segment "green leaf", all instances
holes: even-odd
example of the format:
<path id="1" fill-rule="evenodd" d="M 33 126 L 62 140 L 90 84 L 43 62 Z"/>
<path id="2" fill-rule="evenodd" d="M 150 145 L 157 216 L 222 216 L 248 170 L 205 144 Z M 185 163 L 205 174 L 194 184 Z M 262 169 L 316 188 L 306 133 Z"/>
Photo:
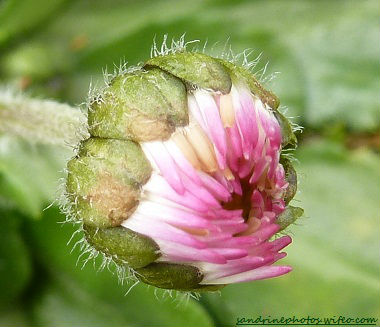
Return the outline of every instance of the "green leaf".
<path id="1" fill-rule="evenodd" d="M 6 326 L 29 327 L 30 323 L 28 319 L 26 314 L 20 308 L 21 305 L 18 302 L 15 307 L 17 307 L 12 309 L 8 309 L 5 311 L 1 311 L 0 314 L 0 326 Z"/>
<path id="2" fill-rule="evenodd" d="M 38 42 L 24 43 L 19 46 L 13 51 L 1 58 L 0 63 L 3 72 L 6 77 L 13 79 L 25 78 L 34 81 L 43 81 L 51 79 L 51 77 L 59 73 L 69 72 L 72 68 L 72 64 L 68 55 L 59 45 L 46 44 L 43 40 Z"/>
<path id="3" fill-rule="evenodd" d="M 68 151 L 60 147 L 52 147 L 37 145 L 31 145 L 12 137 L 0 136 L 0 199 L 7 201 L 14 205 L 23 213 L 29 216 L 38 217 L 41 213 L 42 209 L 54 201 L 57 196 L 57 189 L 64 165 L 65 160 L 69 155 Z"/>
<path id="4" fill-rule="evenodd" d="M 300 162 L 299 169 L 301 177 L 300 182 L 301 193 L 295 198 L 300 201 L 300 205 L 305 209 L 305 215 L 311 219 L 300 220 L 300 224 L 307 225 L 307 233 L 302 232 L 302 237 L 306 236 L 311 239 L 318 239 L 331 245 L 331 250 L 352 265 L 362 273 L 355 277 L 364 282 L 364 278 L 368 278 L 368 283 L 371 279 L 379 287 L 377 280 L 379 265 L 375 259 L 378 254 L 379 236 L 377 231 L 379 215 L 378 204 L 380 189 L 378 181 L 380 177 L 379 164 L 379 156 L 366 149 L 360 149 L 350 152 L 338 144 L 319 141 L 310 143 L 301 148 L 297 156 Z"/>
<path id="5" fill-rule="evenodd" d="M 379 39 L 379 2 L 375 0 L 318 1 L 306 0 L 301 3 L 297 0 L 245 1 L 233 2 L 214 0 L 206 2 L 198 0 L 178 3 L 173 0 L 128 2 L 117 1 L 105 4 L 99 0 L 88 2 L 73 2 L 25 44 L 10 52 L 3 64 L 10 80 L 16 76 L 38 76 L 49 74 L 61 90 L 65 92 L 65 99 L 77 103 L 83 102 L 91 80 L 94 85 L 102 85 L 102 69 L 107 67 L 110 72 L 122 62 L 126 61 L 133 65 L 148 59 L 152 40 L 156 36 L 159 47 L 164 34 L 169 33 L 168 46 L 172 37 L 177 38 L 186 32 L 186 40 L 201 39 L 198 48 L 202 50 L 204 40 L 208 40 L 210 52 L 220 54 L 223 50 L 225 41 L 229 38 L 233 50 L 238 53 L 248 48 L 254 50 L 251 59 L 263 52 L 261 62 L 254 70 L 259 71 L 269 62 L 266 76 L 279 71 L 281 75 L 268 85 L 280 98 L 281 104 L 289 108 L 287 116 L 295 117 L 295 121 L 316 129 L 325 129 L 340 123 L 349 130 L 362 131 L 375 131 L 380 125 L 377 117 L 379 82 L 380 54 Z M 46 67 L 41 67 L 40 55 L 35 55 L 36 49 L 48 58 Z M 43 89 L 48 95 L 51 87 L 50 83 Z M 41 52 L 42 45 L 51 47 Z M 57 72 L 64 72 L 64 76 L 56 76 Z M 35 82 L 33 89 L 41 90 Z"/>
<path id="6" fill-rule="evenodd" d="M 28 251 L 20 232 L 20 218 L 12 211 L 4 209 L 0 207 L 0 284 L 2 287 L 0 294 L 0 312 L 4 309 L 10 310 L 9 309 L 10 304 L 14 302 L 26 286 L 31 276 L 31 264 Z"/>
<path id="7" fill-rule="evenodd" d="M 102 260 L 96 260 L 95 266 L 89 263 L 82 268 L 86 255 L 76 264 L 80 252 L 77 248 L 70 254 L 73 244 L 83 235 L 77 235 L 70 245 L 66 245 L 75 229 L 70 225 L 61 225 L 56 222 L 64 220 L 64 216 L 59 215 L 56 208 L 52 208 L 45 211 L 43 218 L 38 221 L 29 221 L 29 229 L 34 250 L 38 254 L 39 260 L 46 268 L 54 281 L 53 285 L 47 287 L 34 307 L 34 317 L 36 322 L 41 325 L 70 326 L 76 325 L 87 326 L 125 326 L 187 326 L 191 325 L 204 326 L 213 326 L 212 320 L 203 307 L 197 302 L 191 299 L 186 303 L 174 300 L 162 291 L 158 291 L 141 283 L 130 290 L 129 294 L 125 295 L 133 284 L 125 285 L 119 285 L 117 276 L 112 274 L 106 269 L 102 271 L 96 271 Z"/>
<path id="8" fill-rule="evenodd" d="M 303 71 L 303 91 L 306 98 L 305 110 L 302 114 L 302 119 L 306 125 L 325 129 L 335 123 L 344 122 L 345 126 L 354 130 L 374 130 L 379 127 L 378 112 L 380 101 L 378 96 L 379 88 L 379 74 L 380 64 L 378 59 L 380 55 L 379 31 L 380 27 L 378 13 L 380 9 L 379 1 L 351 1 L 341 2 L 337 1 L 322 8 L 317 5 L 314 8 L 320 21 L 319 24 L 307 25 L 292 35 L 288 35 L 288 41 L 297 60 L 297 67 Z M 329 8 L 333 17 L 326 13 Z M 309 12 L 315 12 L 312 8 Z M 284 83 L 288 83 L 284 77 Z"/>
<path id="9" fill-rule="evenodd" d="M 12 40 L 20 34 L 23 33 L 28 32 L 38 24 L 39 24 L 54 14 L 57 10 L 66 0 L 52 0 L 48 1 L 42 0 L 6 0 L 0 8 L 0 46 L 8 41 Z"/>

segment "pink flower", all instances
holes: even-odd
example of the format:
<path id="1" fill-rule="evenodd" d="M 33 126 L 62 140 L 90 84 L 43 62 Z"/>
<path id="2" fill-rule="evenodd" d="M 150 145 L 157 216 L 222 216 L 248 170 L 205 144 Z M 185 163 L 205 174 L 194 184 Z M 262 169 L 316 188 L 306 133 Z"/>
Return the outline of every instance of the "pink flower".
<path id="1" fill-rule="evenodd" d="M 289 236 L 273 237 L 300 216 L 304 210 L 287 205 L 296 192 L 297 178 L 290 161 L 280 154 L 284 147 L 294 147 L 296 139 L 289 121 L 277 110 L 279 103 L 273 93 L 264 89 L 250 72 L 227 61 L 210 57 L 202 53 L 187 52 L 181 48 L 154 56 L 138 69 L 120 73 L 91 101 L 88 113 L 89 138 L 81 142 L 76 156 L 69 161 L 66 188 L 70 215 L 81 222 L 88 243 L 120 267 L 129 266 L 137 278 L 146 283 L 162 288 L 192 291 L 214 290 L 228 284 L 280 276 L 292 270 L 289 266 L 278 266 L 273 264 L 286 255 L 282 250 L 292 241 Z"/>
<path id="2" fill-rule="evenodd" d="M 283 166 L 279 163 L 281 146 L 281 131 L 279 123 L 269 108 L 243 85 L 232 85 L 231 93 L 224 95 L 199 89 L 188 95 L 188 103 L 190 122 L 188 126 L 179 129 L 164 141 L 145 142 L 141 144 L 144 152 L 153 167 L 152 176 L 143 187 L 140 204 L 136 210 L 122 225 L 136 232 L 150 237 L 159 245 L 162 255 L 157 261 L 185 263 L 198 267 L 204 275 L 201 285 L 214 284 L 227 284 L 274 277 L 285 274 L 292 269 L 288 266 L 275 266 L 274 263 L 287 254 L 280 251 L 292 241 L 288 235 L 270 241 L 280 228 L 275 219 L 286 209 L 283 197 L 288 184 L 286 180 Z"/>

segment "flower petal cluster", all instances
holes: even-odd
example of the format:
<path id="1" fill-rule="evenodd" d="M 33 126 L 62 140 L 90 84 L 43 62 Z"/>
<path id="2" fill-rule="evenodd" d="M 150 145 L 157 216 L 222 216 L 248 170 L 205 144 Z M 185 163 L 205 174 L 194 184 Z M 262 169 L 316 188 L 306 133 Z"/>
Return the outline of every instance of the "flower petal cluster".
<path id="1" fill-rule="evenodd" d="M 296 192 L 297 178 L 290 161 L 281 155 L 283 149 L 294 147 L 296 142 L 290 123 L 278 110 L 278 99 L 269 91 L 265 90 L 250 72 L 234 64 L 199 53 L 181 51 L 151 58 L 140 70 L 117 75 L 91 103 L 88 116 L 90 139 L 81 142 L 77 156 L 68 163 L 67 193 L 73 214 L 82 222 L 87 240 L 94 248 L 110 257 L 119 265 L 129 265 L 143 282 L 162 288 L 196 291 L 219 289 L 223 285 L 280 276 L 290 271 L 292 267 L 273 264 L 286 255 L 282 250 L 291 242 L 290 236 L 274 237 L 278 233 L 302 214 L 302 209 L 287 205 Z"/>

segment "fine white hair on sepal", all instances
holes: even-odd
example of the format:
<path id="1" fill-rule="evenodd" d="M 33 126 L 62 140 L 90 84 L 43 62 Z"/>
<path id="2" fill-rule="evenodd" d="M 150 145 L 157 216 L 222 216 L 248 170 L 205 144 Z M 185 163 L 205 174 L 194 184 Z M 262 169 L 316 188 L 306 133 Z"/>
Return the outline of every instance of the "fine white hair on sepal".
<path id="1" fill-rule="evenodd" d="M 261 52 L 255 56 L 253 54 L 257 53 L 253 48 L 249 48 L 237 53 L 234 52 L 230 43 L 230 39 L 228 38 L 224 45 L 222 52 L 216 56 L 219 58 L 241 66 L 246 69 L 254 73 L 254 70 L 260 61 L 262 56 L 262 52 Z"/>
<path id="2" fill-rule="evenodd" d="M 270 62 L 267 62 L 261 69 L 257 70 L 255 69 L 262 58 L 263 52 L 257 53 L 256 49 L 250 48 L 246 49 L 240 52 L 233 51 L 230 37 L 228 37 L 221 49 L 219 40 L 210 46 L 207 39 L 203 43 L 198 39 L 186 41 L 186 32 L 177 39 L 173 37 L 169 42 L 169 38 L 168 34 L 164 34 L 161 42 L 158 41 L 156 35 L 154 36 L 150 54 L 151 58 L 187 51 L 188 52 L 199 52 L 211 55 L 214 57 L 225 60 L 249 70 L 264 85 L 269 83 L 275 79 L 280 72 L 273 72 L 267 75 L 267 68 Z"/>
<path id="3" fill-rule="evenodd" d="M 140 281 L 137 278 L 137 273 L 133 269 L 128 266 L 126 262 L 122 265 L 116 263 L 114 257 L 110 255 L 107 255 L 95 249 L 86 239 L 83 234 L 83 224 L 79 224 L 79 225 L 67 243 L 68 246 L 72 245 L 71 253 L 76 250 L 81 252 L 80 253 L 75 264 L 82 269 L 89 263 L 93 263 L 95 269 L 99 272 L 105 269 L 109 271 L 117 277 L 118 281 L 121 285 L 133 283 L 132 288 Z"/>
<path id="4" fill-rule="evenodd" d="M 190 291 L 181 291 L 172 289 L 168 289 L 154 288 L 153 293 L 157 301 L 166 301 L 170 300 L 172 303 L 176 303 L 176 306 L 187 305 L 190 299 L 195 299 L 193 300 L 199 301 L 202 295 L 198 292 Z M 148 288 L 152 287 L 148 285 Z"/>
<path id="5" fill-rule="evenodd" d="M 61 179 L 61 182 L 58 188 L 56 201 L 59 205 L 60 211 L 66 216 L 65 220 L 59 223 L 66 224 L 68 223 L 77 227 L 70 238 L 67 243 L 68 246 L 72 244 L 71 253 L 78 249 L 80 252 L 76 264 L 82 269 L 90 262 L 92 262 L 94 266 L 98 271 L 102 271 L 105 269 L 109 270 L 112 274 L 116 275 L 119 283 L 123 285 L 124 283 L 128 284 L 132 282 L 134 283 L 138 282 L 137 274 L 133 269 L 128 266 L 127 261 L 122 265 L 118 264 L 114 261 L 115 257 L 106 254 L 97 250 L 88 242 L 84 236 L 83 223 L 79 218 L 81 214 L 75 206 L 75 200 L 71 201 L 65 187 L 65 185 L 67 176 Z M 100 264 L 97 258 L 101 258 Z M 65 170 L 66 176 L 68 172 Z"/>
<path id="6" fill-rule="evenodd" d="M 283 105 L 279 105 L 281 106 L 276 110 L 278 111 L 288 120 L 291 126 L 293 134 L 294 133 L 302 133 L 304 129 L 304 127 L 295 122 L 296 119 L 301 117 L 299 116 L 290 116 L 288 113 L 288 107 Z M 290 150 L 294 150 L 293 151 L 298 147 L 296 145 L 295 147 Z"/>
<path id="7" fill-rule="evenodd" d="M 52 203 L 58 203 L 59 208 L 61 213 L 65 215 L 65 221 L 61 222 L 64 223 L 80 224 L 79 213 L 75 208 L 75 201 L 71 201 L 69 198 L 70 194 L 67 193 L 66 187 L 67 173 L 67 169 L 64 169 L 63 173 L 64 171 L 65 177 L 61 178 L 56 193 L 56 198 L 54 202 Z"/>
<path id="8" fill-rule="evenodd" d="M 118 64 L 114 63 L 113 66 L 113 70 L 112 72 L 108 72 L 108 68 L 106 66 L 103 70 L 103 76 L 105 84 L 105 86 L 109 86 L 116 77 L 137 71 L 141 69 L 143 65 L 142 63 L 138 63 L 137 65 L 128 65 L 128 61 L 125 60 L 125 58 L 122 58 Z"/>
<path id="9" fill-rule="evenodd" d="M 200 42 L 200 40 L 194 40 L 186 41 L 185 39 L 186 33 L 183 33 L 178 39 L 172 38 L 170 42 L 170 45 L 168 45 L 168 34 L 164 34 L 163 39 L 160 46 L 156 40 L 156 36 L 154 36 L 150 54 L 151 58 L 159 56 L 162 56 L 179 52 L 188 51 L 188 46 L 191 44 L 195 44 Z"/>
<path id="10" fill-rule="evenodd" d="M 81 109 L 86 112 L 93 110 L 92 105 L 94 102 L 99 104 L 103 102 L 103 95 L 107 88 L 111 85 L 113 80 L 119 76 L 135 72 L 141 70 L 143 63 L 138 63 L 137 65 L 129 66 L 127 61 L 123 58 L 118 63 L 114 63 L 112 71 L 109 71 L 107 66 L 102 69 L 103 82 L 97 81 L 94 83 L 91 79 L 87 96 L 85 101 L 79 105 Z M 86 117 L 87 120 L 87 114 Z"/>

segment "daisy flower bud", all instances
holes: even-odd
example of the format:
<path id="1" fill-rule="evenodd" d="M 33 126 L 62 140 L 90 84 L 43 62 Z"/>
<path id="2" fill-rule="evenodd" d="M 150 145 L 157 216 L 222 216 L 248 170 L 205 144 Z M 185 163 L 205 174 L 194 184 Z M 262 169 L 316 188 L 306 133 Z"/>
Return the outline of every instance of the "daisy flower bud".
<path id="1" fill-rule="evenodd" d="M 233 63 L 203 54 L 183 50 L 170 52 L 150 58 L 140 69 L 119 74 L 89 103 L 88 126 L 91 137 L 80 144 L 77 155 L 69 162 L 66 189 L 72 213 L 81 221 L 87 242 L 121 266 L 127 265 L 138 279 L 156 287 L 186 291 L 213 291 L 228 284 L 275 277 L 288 273 L 292 268 L 273 264 L 287 255 L 281 250 L 291 242 L 290 236 L 273 237 L 303 214 L 303 209 L 287 206 L 295 194 L 297 189 L 297 176 L 290 160 L 281 154 L 283 149 L 295 147 L 296 139 L 289 121 L 278 111 L 279 99 L 261 85 L 250 71 Z"/>

